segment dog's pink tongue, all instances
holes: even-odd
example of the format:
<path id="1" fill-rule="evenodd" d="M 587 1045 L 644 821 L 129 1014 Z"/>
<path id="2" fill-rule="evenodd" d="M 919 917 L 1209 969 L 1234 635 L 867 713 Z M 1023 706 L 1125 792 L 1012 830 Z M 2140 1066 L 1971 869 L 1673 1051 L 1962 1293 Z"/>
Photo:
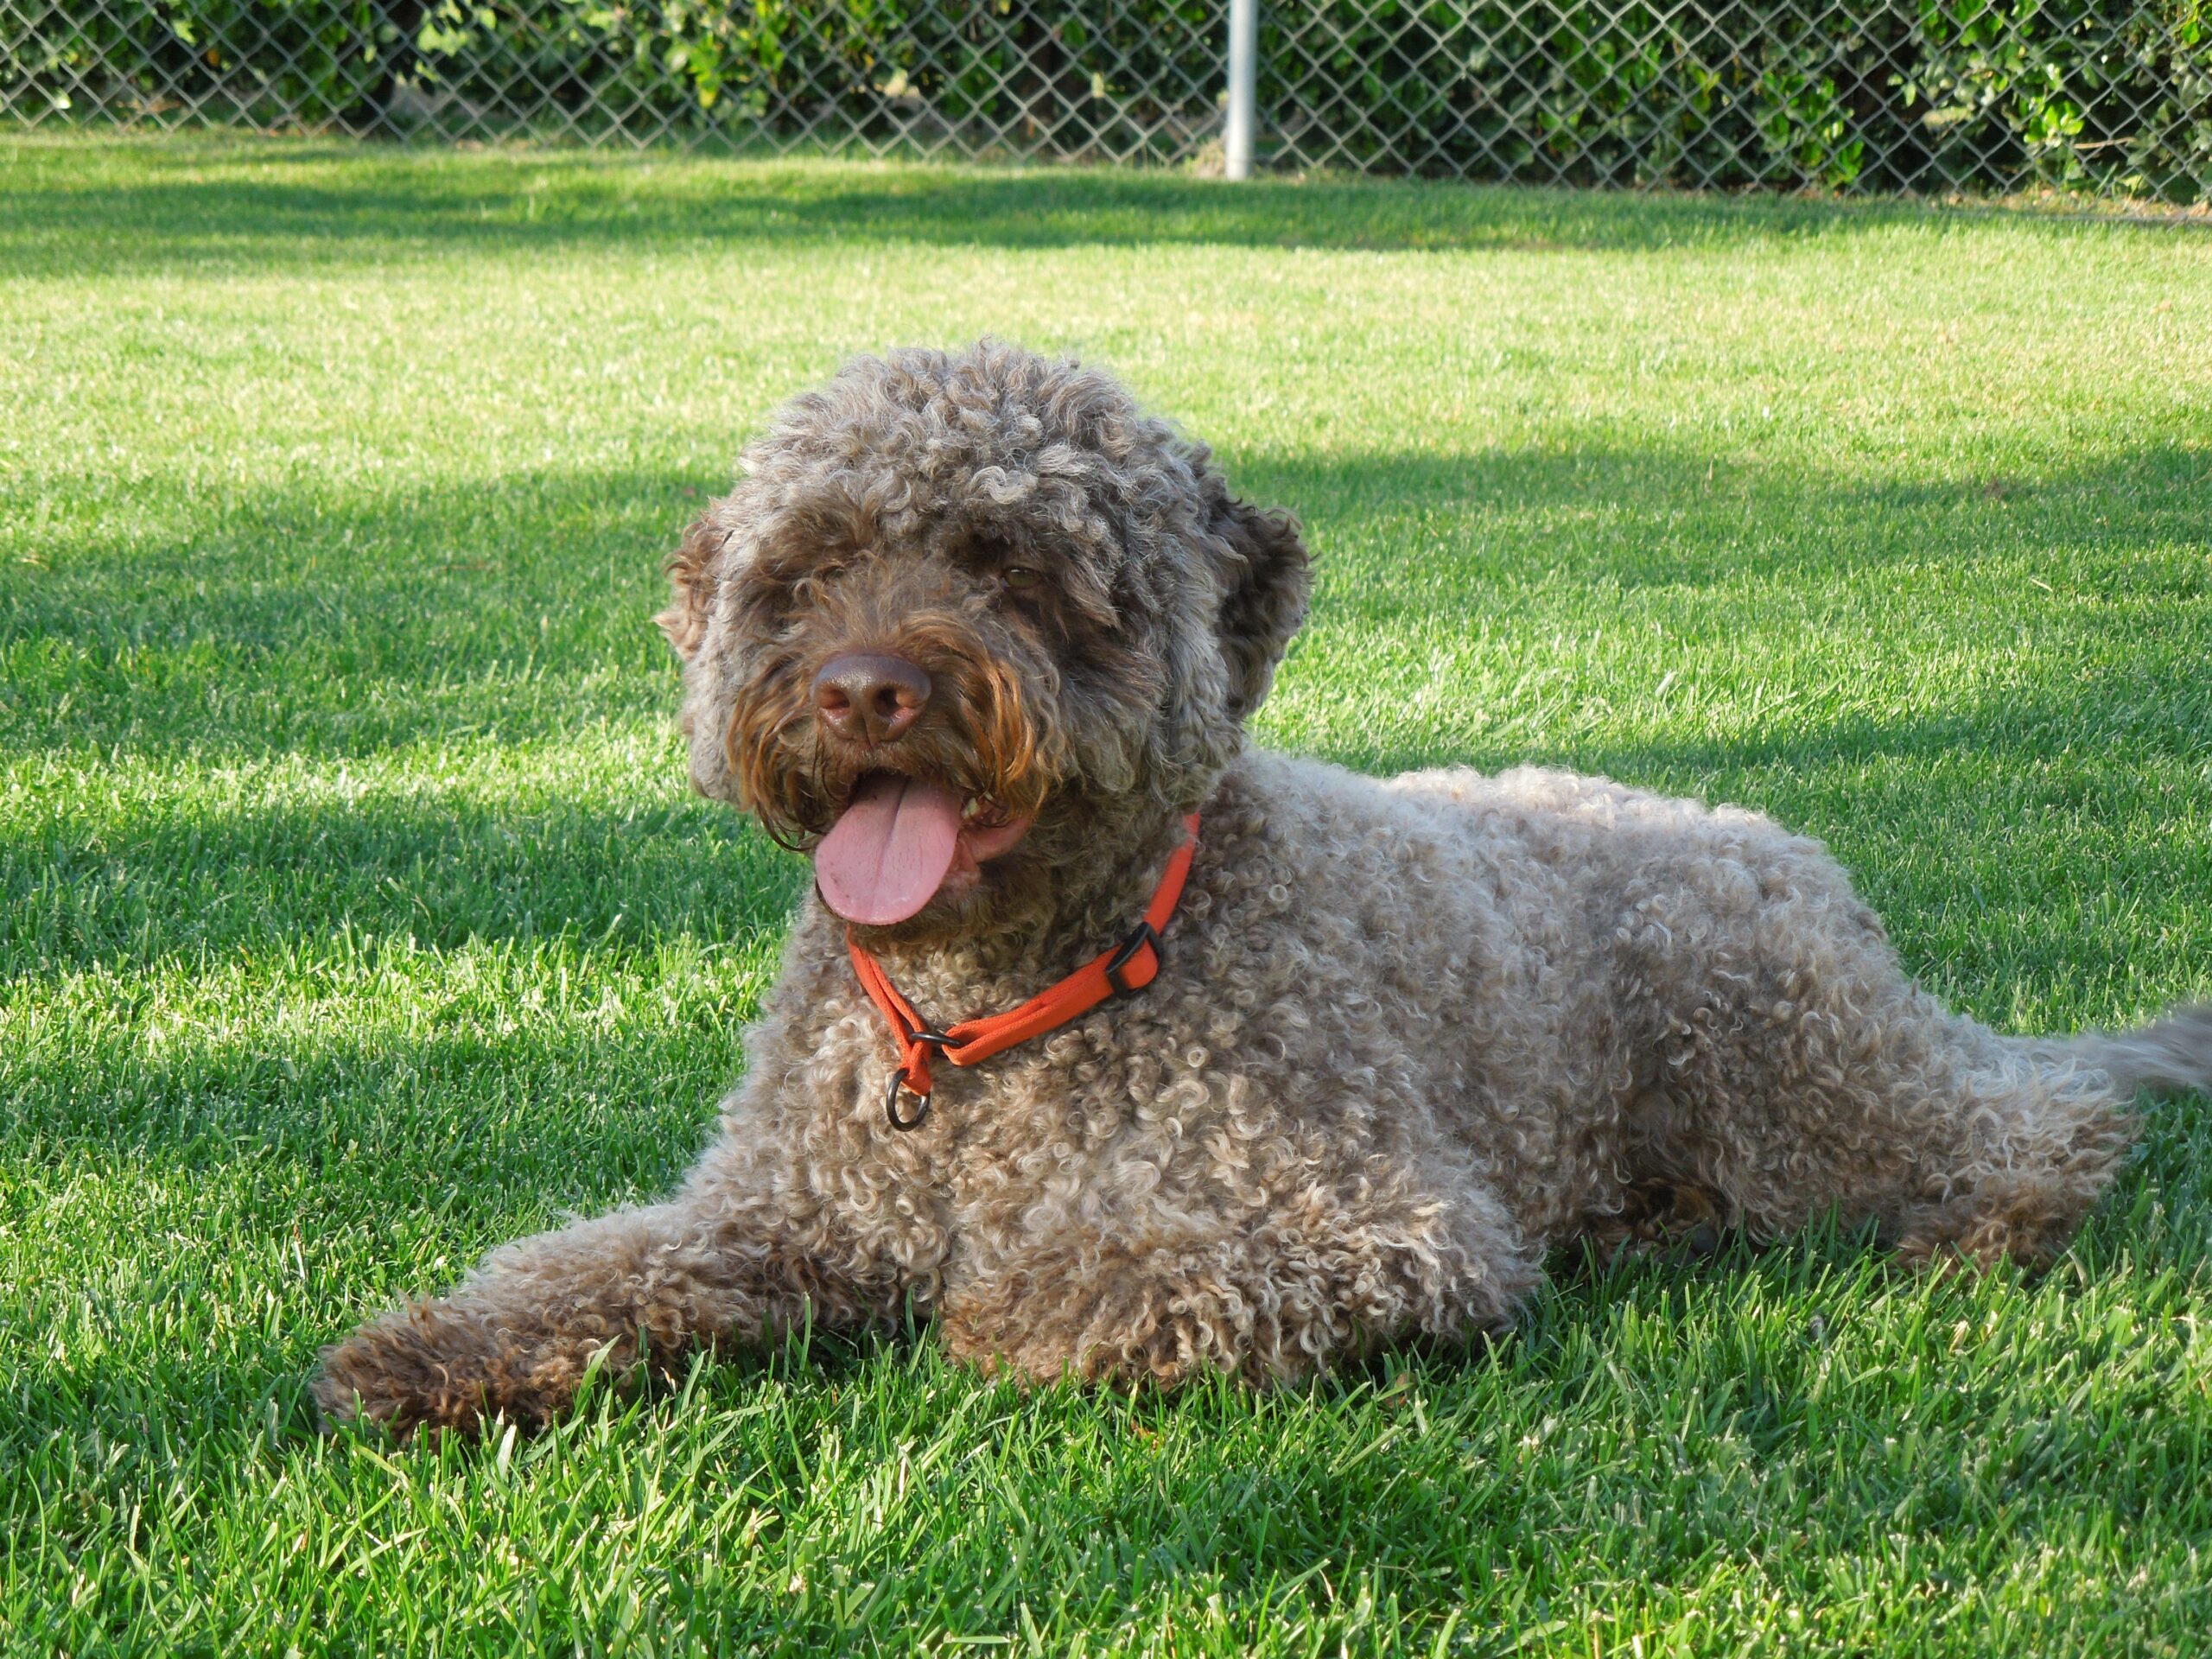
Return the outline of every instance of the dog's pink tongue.
<path id="1" fill-rule="evenodd" d="M 954 860 L 961 826 L 961 799 L 939 785 L 890 775 L 878 775 L 867 781 L 820 843 L 814 855 L 817 884 L 825 902 L 839 917 L 864 925 L 882 926 L 902 921 L 922 909 L 938 890 Z"/>

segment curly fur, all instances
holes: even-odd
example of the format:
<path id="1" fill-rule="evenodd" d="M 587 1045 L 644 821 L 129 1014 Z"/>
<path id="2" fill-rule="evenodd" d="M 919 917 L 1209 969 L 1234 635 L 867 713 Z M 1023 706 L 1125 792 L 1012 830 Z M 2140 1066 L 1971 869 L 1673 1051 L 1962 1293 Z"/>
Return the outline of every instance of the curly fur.
<path id="1" fill-rule="evenodd" d="M 542 1423 L 596 1363 L 628 1374 L 701 1344 L 762 1340 L 805 1319 L 849 1327 L 925 1308 L 951 1352 L 1027 1378 L 1171 1382 L 1208 1370 L 1264 1382 L 1302 1376 L 1383 1342 L 1465 1337 L 1509 1322 L 1560 1243 L 1633 1232 L 1656 1186 L 1711 1224 L 1780 1236 L 1826 1212 L 1876 1224 L 1908 1256 L 2041 1262 L 2063 1245 L 2131 1143 L 2133 1092 L 2212 1080 L 2212 1013 L 2191 1011 L 2138 1034 L 2060 1041 L 2005 1039 L 1945 1010 L 1904 975 L 1880 926 L 1822 848 L 1757 817 L 1549 771 L 1421 772 L 1382 782 L 1245 747 L 1243 731 L 1306 610 L 1308 562 L 1295 520 L 1236 500 L 1206 450 L 1142 414 L 1109 376 L 992 344 L 863 359 L 787 407 L 668 563 L 677 597 L 661 620 L 685 666 L 692 778 L 802 849 L 824 830 L 866 764 L 813 720 L 804 690 L 834 652 L 900 651 L 944 689 L 899 751 L 900 767 L 1036 808 L 1035 828 L 968 893 L 864 938 L 918 1007 L 944 1022 L 1012 1006 L 1116 940 L 1140 912 L 1187 810 L 1204 809 L 1198 855 L 1152 987 L 969 1071 L 944 1066 L 925 1126 L 899 1134 L 880 1111 L 891 1046 L 847 963 L 844 926 L 808 899 L 714 1143 L 671 1198 L 507 1246 L 451 1295 L 388 1315 L 327 1352 L 317 1392 L 333 1416 L 467 1429 L 493 1412 Z M 1044 573 L 1036 598 L 1012 599 L 1001 572 L 1015 560 Z"/>

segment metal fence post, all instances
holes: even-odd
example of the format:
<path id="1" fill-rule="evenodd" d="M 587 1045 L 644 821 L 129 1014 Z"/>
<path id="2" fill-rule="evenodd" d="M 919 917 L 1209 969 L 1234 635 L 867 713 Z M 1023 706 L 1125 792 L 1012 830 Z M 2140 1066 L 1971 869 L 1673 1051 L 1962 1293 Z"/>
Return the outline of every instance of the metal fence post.
<path id="1" fill-rule="evenodd" d="M 1257 0 L 1230 0 L 1229 13 L 1228 68 L 1228 99 L 1225 134 L 1224 175 L 1232 181 L 1248 179 L 1251 171 L 1255 112 Z"/>

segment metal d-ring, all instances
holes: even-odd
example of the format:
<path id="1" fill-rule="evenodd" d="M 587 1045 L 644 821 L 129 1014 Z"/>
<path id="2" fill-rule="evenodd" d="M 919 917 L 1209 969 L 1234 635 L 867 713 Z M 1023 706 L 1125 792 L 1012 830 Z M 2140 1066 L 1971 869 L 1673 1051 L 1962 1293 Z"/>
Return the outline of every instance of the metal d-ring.
<path id="1" fill-rule="evenodd" d="M 927 1117 L 930 1109 L 930 1096 L 912 1090 L 908 1086 L 906 1071 L 903 1066 L 894 1068 L 890 1074 L 884 1101 L 886 1116 L 892 1128 L 903 1132 L 918 1128 Z M 913 1095 L 918 1107 L 910 1116 L 901 1116 L 899 1108 L 899 1098 L 902 1090 Z"/>
<path id="2" fill-rule="evenodd" d="M 905 1065 L 894 1067 L 887 1082 L 884 1102 L 887 1119 L 896 1130 L 909 1131 L 918 1128 L 929 1115 L 931 1103 L 929 1095 L 912 1089 Z M 944 1033 L 925 1027 L 907 1035 L 908 1044 L 931 1047 L 942 1053 L 955 1045 L 956 1039 Z M 899 1097 L 902 1090 L 913 1096 L 918 1105 L 910 1116 L 901 1116 L 899 1109 Z"/>

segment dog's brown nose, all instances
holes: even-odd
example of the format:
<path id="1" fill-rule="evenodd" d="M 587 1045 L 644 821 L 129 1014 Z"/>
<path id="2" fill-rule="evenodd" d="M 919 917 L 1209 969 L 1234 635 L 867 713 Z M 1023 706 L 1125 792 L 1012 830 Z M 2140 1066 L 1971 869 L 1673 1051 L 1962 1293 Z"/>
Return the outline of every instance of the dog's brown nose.
<path id="1" fill-rule="evenodd" d="M 856 653 L 840 656 L 824 665 L 814 680 L 813 690 L 819 716 L 832 730 L 847 738 L 871 747 L 895 741 L 912 726 L 931 696 L 930 677 L 918 666 L 899 657 L 886 654 Z"/>

